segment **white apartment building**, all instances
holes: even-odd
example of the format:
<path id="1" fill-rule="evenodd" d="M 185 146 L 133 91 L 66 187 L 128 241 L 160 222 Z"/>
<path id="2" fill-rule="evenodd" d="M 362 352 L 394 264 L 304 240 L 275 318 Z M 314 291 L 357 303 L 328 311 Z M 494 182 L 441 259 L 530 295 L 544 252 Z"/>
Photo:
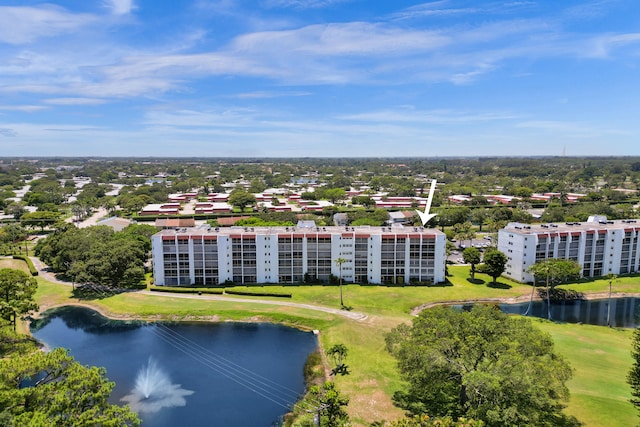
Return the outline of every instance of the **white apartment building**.
<path id="1" fill-rule="evenodd" d="M 611 221 L 601 216 L 593 216 L 586 222 L 578 222 L 539 224 L 530 224 L 510 223 L 498 233 L 498 249 L 507 256 L 505 275 L 517 281 L 532 282 L 534 277 L 526 270 L 538 261 L 553 258 L 575 259 L 582 267 L 582 277 L 596 277 L 610 274 L 627 274 L 639 271 L 640 241 L 640 222 L 632 219 Z"/>
<path id="2" fill-rule="evenodd" d="M 346 283 L 397 284 L 420 282 L 439 283 L 445 281 L 446 237 L 440 230 L 420 227 L 370 227 L 366 226 L 354 227 L 316 227 L 314 223 L 301 222 L 295 227 L 239 227 L 221 228 L 197 227 L 174 230 L 166 229 L 152 236 L 153 266 L 155 284 L 160 286 L 201 285 L 208 286 L 222 284 L 228 281 L 238 284 L 261 283 L 303 283 L 306 277 L 324 282 L 328 282 L 330 275 L 341 277 Z M 340 258 L 344 260 L 340 266 L 336 261 Z"/>

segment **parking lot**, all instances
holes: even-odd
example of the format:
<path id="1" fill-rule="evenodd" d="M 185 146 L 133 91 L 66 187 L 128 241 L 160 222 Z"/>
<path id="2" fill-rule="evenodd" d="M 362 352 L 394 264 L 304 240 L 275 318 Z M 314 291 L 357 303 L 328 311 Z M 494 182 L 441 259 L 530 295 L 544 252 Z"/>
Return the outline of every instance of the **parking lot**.
<path id="1" fill-rule="evenodd" d="M 450 263 L 463 264 L 464 262 L 462 255 L 462 252 L 465 248 L 470 246 L 478 248 L 480 251 L 484 251 L 485 249 L 495 244 L 489 235 L 486 235 L 482 238 L 477 239 L 462 241 L 454 241 L 453 243 L 457 245 L 457 248 L 451 252 L 447 259 Z"/>

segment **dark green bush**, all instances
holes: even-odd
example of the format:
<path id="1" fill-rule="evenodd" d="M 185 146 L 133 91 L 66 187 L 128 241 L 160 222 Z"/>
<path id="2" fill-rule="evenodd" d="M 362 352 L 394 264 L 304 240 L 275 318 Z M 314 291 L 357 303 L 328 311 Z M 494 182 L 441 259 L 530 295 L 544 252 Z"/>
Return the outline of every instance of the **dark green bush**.
<path id="1" fill-rule="evenodd" d="M 179 287 L 157 286 L 151 286 L 148 288 L 152 291 L 163 292 L 175 293 L 208 294 L 215 294 L 219 295 L 223 294 L 223 289 L 216 288 L 188 287 Z"/>
<path id="2" fill-rule="evenodd" d="M 234 295 L 252 296 L 271 297 L 291 298 L 292 294 L 288 293 L 268 292 L 263 292 L 245 291 L 241 290 L 225 289 L 225 294 Z"/>
<path id="3" fill-rule="evenodd" d="M 14 255 L 13 258 L 15 259 L 19 259 L 25 261 L 27 265 L 32 276 L 38 276 L 39 272 L 38 271 L 29 257 L 21 255 Z"/>

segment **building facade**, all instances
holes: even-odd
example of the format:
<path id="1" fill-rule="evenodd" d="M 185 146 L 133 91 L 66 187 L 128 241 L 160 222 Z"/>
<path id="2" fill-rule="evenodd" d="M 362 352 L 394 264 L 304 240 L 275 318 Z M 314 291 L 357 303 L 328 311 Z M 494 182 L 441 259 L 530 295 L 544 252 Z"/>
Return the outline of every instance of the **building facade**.
<path id="1" fill-rule="evenodd" d="M 527 271 L 529 267 L 539 261 L 554 258 L 562 258 L 576 260 L 582 267 L 582 277 L 597 277 L 609 274 L 626 274 L 639 271 L 640 241 L 640 223 L 635 220 L 623 220 L 609 221 L 604 217 L 592 217 L 586 222 L 578 222 L 543 224 L 531 224 L 510 223 L 498 233 L 498 249 L 507 256 L 505 275 L 515 280 L 523 282 L 533 282 L 533 276 Z"/>
<path id="2" fill-rule="evenodd" d="M 380 284 L 439 283 L 445 281 L 446 237 L 440 230 L 417 227 L 317 227 L 313 225 L 292 227 L 238 227 L 220 228 L 198 227 L 175 230 L 164 230 L 152 236 L 154 280 L 156 285 L 179 286 L 197 285 L 210 286 L 231 282 L 238 284 L 263 283 L 302 283 L 306 280 L 328 282 L 331 275 L 343 278 L 344 282 Z"/>

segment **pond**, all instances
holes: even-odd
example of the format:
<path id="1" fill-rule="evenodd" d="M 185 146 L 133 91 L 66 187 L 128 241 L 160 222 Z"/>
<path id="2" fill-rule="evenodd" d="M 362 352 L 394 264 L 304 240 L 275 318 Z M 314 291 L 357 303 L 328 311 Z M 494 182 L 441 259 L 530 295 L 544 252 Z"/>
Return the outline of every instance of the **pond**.
<path id="1" fill-rule="evenodd" d="M 574 300 L 558 303 L 552 303 L 550 307 L 551 319 L 555 321 L 574 323 L 582 323 L 603 326 L 607 326 L 608 304 L 608 299 L 595 299 L 593 300 Z M 629 298 L 611 298 L 610 322 L 613 327 L 635 328 L 640 325 L 639 311 L 640 307 L 640 302 L 638 298 L 627 297 Z M 529 302 L 514 304 L 498 304 L 499 308 L 506 313 L 532 316 L 547 319 L 548 313 L 548 304 L 544 301 L 534 301 L 529 312 Z M 473 305 L 455 305 L 454 307 L 461 309 L 469 308 Z"/>
<path id="2" fill-rule="evenodd" d="M 144 426 L 160 427 L 181 425 L 196 426 L 271 426 L 280 419 L 304 392 L 303 366 L 308 355 L 317 348 L 317 339 L 312 333 L 278 325 L 262 323 L 152 323 L 115 321 L 106 318 L 94 311 L 79 307 L 64 307 L 54 311 L 32 325 L 32 335 L 50 348 L 60 347 L 69 348 L 72 356 L 82 364 L 106 367 L 108 378 L 116 383 L 111 399 L 111 403 L 129 403 L 141 416 Z"/>

